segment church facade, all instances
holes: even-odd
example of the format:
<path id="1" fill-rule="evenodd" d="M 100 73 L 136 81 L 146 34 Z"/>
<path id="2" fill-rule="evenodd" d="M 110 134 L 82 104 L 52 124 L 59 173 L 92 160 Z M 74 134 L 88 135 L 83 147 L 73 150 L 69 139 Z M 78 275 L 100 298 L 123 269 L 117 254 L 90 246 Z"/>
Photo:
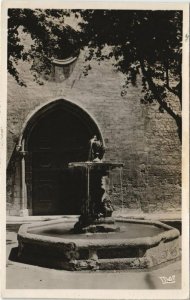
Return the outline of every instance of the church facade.
<path id="1" fill-rule="evenodd" d="M 136 86 L 130 85 L 125 94 L 121 93 L 124 80 L 124 76 L 113 68 L 112 63 L 108 61 L 99 63 L 94 61 L 88 75 L 84 74 L 84 54 L 82 51 L 78 57 L 73 57 L 63 60 L 57 60 L 52 63 L 52 75 L 48 78 L 42 78 L 43 84 L 36 83 L 33 79 L 27 62 L 20 63 L 18 67 L 27 87 L 18 85 L 13 77 L 8 74 L 7 127 L 7 214 L 16 216 L 35 215 L 76 215 L 80 213 L 80 195 L 81 183 L 78 174 L 69 174 L 68 163 L 72 161 L 88 161 L 89 141 L 95 134 L 105 147 L 105 160 L 124 163 L 122 186 L 120 176 L 116 174 L 112 191 L 112 201 L 116 211 L 139 212 L 151 213 L 181 210 L 181 147 L 175 122 L 167 113 L 161 113 L 157 103 L 143 104 L 140 100 L 142 96 L 140 81 L 140 73 Z M 180 109 L 177 100 L 172 95 L 168 94 L 169 99 L 176 110 Z"/>

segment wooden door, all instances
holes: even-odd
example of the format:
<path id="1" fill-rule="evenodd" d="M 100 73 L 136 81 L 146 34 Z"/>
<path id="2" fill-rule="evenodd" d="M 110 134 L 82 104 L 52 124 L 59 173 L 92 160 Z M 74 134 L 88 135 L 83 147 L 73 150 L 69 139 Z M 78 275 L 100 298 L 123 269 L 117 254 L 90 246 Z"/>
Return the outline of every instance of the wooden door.
<path id="1" fill-rule="evenodd" d="M 63 110 L 57 110 L 40 120 L 33 130 L 30 138 L 29 149 L 32 153 L 32 205 L 33 215 L 45 215 L 80 214 L 81 201 L 83 186 L 82 178 L 79 174 L 71 172 L 68 168 L 68 163 L 74 161 L 85 161 L 88 157 L 88 145 L 91 134 L 80 119 L 73 115 Z"/>

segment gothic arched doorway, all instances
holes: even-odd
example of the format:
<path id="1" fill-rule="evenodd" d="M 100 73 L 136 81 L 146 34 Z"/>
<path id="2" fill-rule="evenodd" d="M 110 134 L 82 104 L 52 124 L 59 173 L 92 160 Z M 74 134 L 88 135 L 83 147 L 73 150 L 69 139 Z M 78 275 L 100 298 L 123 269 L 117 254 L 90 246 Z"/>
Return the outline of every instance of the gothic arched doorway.
<path id="1" fill-rule="evenodd" d="M 28 154 L 26 160 L 26 179 L 28 206 L 33 215 L 80 214 L 80 209 L 83 185 L 81 177 L 76 174 L 71 173 L 68 167 L 68 163 L 74 161 L 83 161 L 88 160 L 89 148 L 89 140 L 95 134 L 102 140 L 100 132 L 96 124 L 90 116 L 83 110 L 74 104 L 64 100 L 60 100 L 48 105 L 37 113 L 28 124 L 28 127 L 25 131 L 25 149 Z"/>

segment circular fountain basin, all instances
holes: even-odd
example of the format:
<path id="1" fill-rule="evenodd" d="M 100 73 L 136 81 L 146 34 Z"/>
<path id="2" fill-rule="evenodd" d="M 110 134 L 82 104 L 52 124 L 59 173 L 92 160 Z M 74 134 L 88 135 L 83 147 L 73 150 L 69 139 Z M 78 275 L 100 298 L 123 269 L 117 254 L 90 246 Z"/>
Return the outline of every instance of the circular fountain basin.
<path id="1" fill-rule="evenodd" d="M 120 232 L 75 234 L 73 231 L 74 222 L 61 220 L 46 221 L 36 224 L 29 224 L 21 226 L 18 233 L 19 251 L 19 257 L 21 261 L 48 267 L 70 270 L 111 270 L 143 268 L 149 268 L 170 260 L 175 259 L 180 256 L 179 247 L 179 231 L 172 227 L 157 221 L 126 219 L 120 219 L 116 220 L 116 225 L 120 227 Z"/>

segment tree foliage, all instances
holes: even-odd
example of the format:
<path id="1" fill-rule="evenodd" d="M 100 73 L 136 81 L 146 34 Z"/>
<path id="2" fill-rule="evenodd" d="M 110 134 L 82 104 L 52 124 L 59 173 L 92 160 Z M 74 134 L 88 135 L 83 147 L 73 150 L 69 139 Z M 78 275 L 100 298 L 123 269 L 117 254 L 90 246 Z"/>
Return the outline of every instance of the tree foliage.
<path id="1" fill-rule="evenodd" d="M 142 91 L 143 97 L 140 102 L 147 103 L 152 103 L 155 99 L 159 104 L 160 113 L 165 111 L 171 115 L 174 119 L 178 128 L 178 133 L 181 141 L 181 117 L 170 105 L 167 101 L 167 95 L 168 91 L 176 95 L 182 105 L 182 45 L 182 11 L 149 11 L 145 10 L 141 11 L 125 10 L 84 10 L 80 12 L 76 11 L 82 15 L 82 19 L 81 28 L 85 38 L 84 42 L 90 49 L 87 60 L 91 60 L 94 57 L 99 60 L 110 59 L 113 55 L 116 59 L 116 65 L 117 69 L 126 74 L 126 82 L 123 93 L 125 95 L 129 83 L 136 84 L 137 74 L 140 72 L 142 76 Z M 104 55 L 103 50 L 106 45 L 110 46 L 110 51 Z"/>
<path id="2" fill-rule="evenodd" d="M 8 71 L 16 80 L 21 85 L 25 85 L 25 83 L 22 79 L 18 71 L 17 64 L 19 60 L 32 62 L 31 70 L 35 78 L 40 84 L 39 75 L 43 73 L 49 74 L 51 70 L 51 65 L 52 59 L 59 57 L 60 58 L 66 58 L 71 54 L 79 51 L 75 36 L 77 36 L 77 32 L 64 23 L 64 17 L 68 16 L 69 12 L 60 10 L 46 9 L 47 10 L 37 9 L 33 10 L 29 9 L 8 9 Z M 30 47 L 26 47 L 23 42 L 21 36 L 21 32 L 27 33 L 31 40 Z"/>
<path id="3" fill-rule="evenodd" d="M 62 58 L 67 57 L 71 52 L 76 54 L 79 49 L 88 46 L 88 55 L 86 56 L 87 66 L 93 58 L 99 61 L 115 58 L 115 68 L 126 75 L 126 82 L 121 95 L 127 94 L 127 88 L 129 84 L 136 85 L 137 74 L 141 72 L 142 84 L 142 93 L 143 97 L 140 101 L 145 104 L 155 101 L 159 102 L 160 112 L 166 111 L 176 122 L 180 139 L 181 139 L 181 116 L 170 105 L 167 100 L 168 91 L 172 93 L 178 98 L 181 105 L 182 105 L 182 33 L 182 11 L 159 10 L 155 11 L 145 10 L 75 10 L 71 11 L 61 10 L 47 10 L 9 9 L 8 32 L 8 70 L 20 84 L 24 84 L 20 78 L 16 66 L 18 60 L 32 59 L 33 63 L 31 68 L 37 77 L 42 71 L 50 72 L 52 58 L 57 57 Z M 31 49 L 26 51 L 19 38 L 19 28 L 31 35 L 32 42 Z M 73 14 L 79 23 L 79 30 L 75 31 L 70 27 L 65 25 L 65 18 Z M 105 55 L 105 46 L 107 50 Z M 38 57 L 38 63 L 35 62 Z"/>

